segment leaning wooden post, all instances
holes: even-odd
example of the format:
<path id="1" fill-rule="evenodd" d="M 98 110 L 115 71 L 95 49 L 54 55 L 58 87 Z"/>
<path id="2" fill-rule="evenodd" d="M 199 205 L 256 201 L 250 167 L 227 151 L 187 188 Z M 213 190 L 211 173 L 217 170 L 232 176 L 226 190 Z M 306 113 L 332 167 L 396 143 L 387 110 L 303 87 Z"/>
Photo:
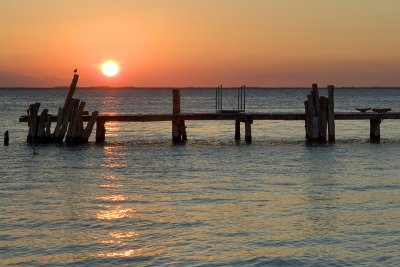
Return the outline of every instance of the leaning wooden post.
<path id="1" fill-rule="evenodd" d="M 335 142 L 335 133 L 334 106 L 334 85 L 328 85 L 328 112 L 327 116 L 328 122 L 328 138 L 329 142 Z"/>
<path id="2" fill-rule="evenodd" d="M 105 126 L 105 122 L 101 120 L 97 120 L 96 127 L 96 143 L 103 143 L 105 140 L 105 133 L 106 131 Z"/>
<path id="3" fill-rule="evenodd" d="M 7 130 L 4 134 L 4 146 L 8 146 L 9 144 L 9 131 Z"/>
<path id="4" fill-rule="evenodd" d="M 250 144 L 252 142 L 251 125 L 253 121 L 250 119 L 249 119 L 245 121 L 245 139 L 246 143 Z"/>
<path id="5" fill-rule="evenodd" d="M 240 120 L 236 120 L 235 123 L 235 140 L 237 140 L 237 141 L 241 139 L 240 132 Z"/>
<path id="6" fill-rule="evenodd" d="M 79 75 L 75 73 L 72 80 L 68 94 L 64 103 L 63 107 L 58 113 L 57 119 L 57 123 L 54 130 L 54 137 L 57 142 L 63 141 L 64 135 L 62 135 L 62 132 L 63 124 L 66 123 L 68 124 L 69 116 L 71 114 L 67 114 L 67 110 L 70 105 L 71 100 L 76 88 L 79 77 Z"/>
<path id="7" fill-rule="evenodd" d="M 81 136 L 81 142 L 83 143 L 87 143 L 92 132 L 93 128 L 93 127 L 97 119 L 98 115 L 98 111 L 94 111 L 91 116 L 88 123 L 87 123 L 86 127 L 83 131 L 83 132 Z M 97 134 L 96 135 L 97 137 Z"/>
<path id="8" fill-rule="evenodd" d="M 381 119 L 379 118 L 375 119 L 371 119 L 370 122 L 370 141 L 373 142 L 380 142 L 380 129 Z"/>

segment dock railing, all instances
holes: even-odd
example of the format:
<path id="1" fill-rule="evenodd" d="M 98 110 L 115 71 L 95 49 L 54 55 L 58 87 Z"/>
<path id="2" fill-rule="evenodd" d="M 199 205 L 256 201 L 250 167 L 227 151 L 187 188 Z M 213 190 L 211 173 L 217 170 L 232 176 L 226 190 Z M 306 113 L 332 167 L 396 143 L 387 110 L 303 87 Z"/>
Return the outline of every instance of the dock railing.
<path id="1" fill-rule="evenodd" d="M 226 90 L 235 90 L 230 88 L 226 88 L 224 89 L 221 84 L 220 86 L 216 87 L 215 103 L 216 103 L 215 107 L 217 113 L 244 113 L 246 108 L 246 89 L 245 85 L 241 86 L 242 87 L 237 88 L 237 107 L 236 109 L 228 108 L 224 108 L 223 105 L 223 91 Z"/>

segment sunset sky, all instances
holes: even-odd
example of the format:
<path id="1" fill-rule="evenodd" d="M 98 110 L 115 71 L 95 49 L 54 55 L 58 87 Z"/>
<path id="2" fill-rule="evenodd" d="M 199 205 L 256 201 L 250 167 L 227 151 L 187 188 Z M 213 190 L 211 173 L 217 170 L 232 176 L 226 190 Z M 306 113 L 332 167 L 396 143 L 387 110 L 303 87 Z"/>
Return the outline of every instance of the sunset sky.
<path id="1" fill-rule="evenodd" d="M 79 86 L 161 86 L 165 87 L 208 86 L 214 87 L 220 84 L 228 86 L 264 86 L 268 87 L 309 86 L 314 82 L 339 86 L 400 86 L 400 0 L 201 0 L 145 0 L 86 0 L 82 1 L 74 0 L 0 0 L 0 87 L 19 86 L 64 86 L 69 84 L 74 68 L 78 68 L 80 76 Z M 99 65 L 108 60 L 113 60 L 120 65 L 120 73 L 113 77 L 102 75 Z"/>

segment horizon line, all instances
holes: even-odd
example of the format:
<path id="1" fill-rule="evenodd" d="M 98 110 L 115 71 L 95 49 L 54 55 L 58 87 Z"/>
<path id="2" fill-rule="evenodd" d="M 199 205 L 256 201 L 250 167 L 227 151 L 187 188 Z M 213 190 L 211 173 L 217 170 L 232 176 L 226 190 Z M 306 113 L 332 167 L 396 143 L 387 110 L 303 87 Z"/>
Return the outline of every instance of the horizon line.
<path id="1" fill-rule="evenodd" d="M 137 90 L 144 89 L 157 90 L 180 89 L 186 90 L 195 89 L 215 89 L 219 86 L 212 87 L 208 86 L 181 86 L 183 87 L 175 86 L 78 86 L 77 88 L 85 90 L 106 89 L 118 90 L 123 89 Z M 13 86 L 9 87 L 5 86 L 0 86 L 0 90 L 48 90 L 59 90 L 68 89 L 70 86 L 62 86 L 42 87 L 34 86 L 36 87 Z M 335 85 L 335 89 L 400 89 L 400 86 L 340 86 L 336 87 Z M 296 86 L 277 87 L 269 86 L 246 86 L 246 89 L 302 89 L 312 89 L 312 87 Z M 235 89 L 240 88 L 240 86 L 227 86 L 222 89 Z M 319 89 L 328 89 L 325 87 L 319 87 Z"/>

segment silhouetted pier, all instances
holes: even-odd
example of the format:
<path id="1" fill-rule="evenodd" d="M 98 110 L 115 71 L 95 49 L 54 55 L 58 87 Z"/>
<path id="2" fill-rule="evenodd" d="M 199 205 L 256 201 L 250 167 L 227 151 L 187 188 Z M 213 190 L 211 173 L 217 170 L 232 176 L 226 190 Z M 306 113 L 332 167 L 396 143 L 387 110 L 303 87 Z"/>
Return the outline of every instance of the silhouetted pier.
<path id="1" fill-rule="evenodd" d="M 244 108 L 245 104 L 238 97 L 238 110 L 223 110 L 220 98 L 223 96 L 217 91 L 216 113 L 182 113 L 180 108 L 181 100 L 179 90 L 172 90 L 173 105 L 171 114 L 133 114 L 99 113 L 95 110 L 91 115 L 83 111 L 85 102 L 72 98 L 78 78 L 76 73 L 63 108 L 60 108 L 57 116 L 49 114 L 46 108 L 38 115 L 40 103 L 31 104 L 28 114 L 20 117 L 19 122 L 29 122 L 28 142 L 32 143 L 63 142 L 65 135 L 65 142 L 75 144 L 87 142 L 94 126 L 96 123 L 96 143 L 105 142 L 107 122 L 144 122 L 171 121 L 171 130 L 173 143 L 178 143 L 186 141 L 187 137 L 185 121 L 233 121 L 234 139 L 241 140 L 241 122 L 245 126 L 245 142 L 252 143 L 252 124 L 256 121 L 266 120 L 299 121 L 305 121 L 305 135 L 307 140 L 319 142 L 335 142 L 335 120 L 370 120 L 370 138 L 372 142 L 380 142 L 380 125 L 383 120 L 394 119 L 400 119 L 400 112 L 391 112 L 390 108 L 371 109 L 365 108 L 357 108 L 358 112 L 334 112 L 334 86 L 328 86 L 328 97 L 319 96 L 318 87 L 315 83 L 304 104 L 305 108 L 305 113 L 259 112 L 245 112 Z M 54 133 L 50 133 L 51 122 L 57 122 Z M 238 96 L 244 97 L 244 85 L 240 90 Z M 85 128 L 82 122 L 88 122 Z M 216 89 L 221 90 L 222 86 Z"/>
<path id="2" fill-rule="evenodd" d="M 244 123 L 250 130 L 247 131 L 247 141 L 251 143 L 251 124 L 255 121 L 269 120 L 294 121 L 305 121 L 306 116 L 305 113 L 280 113 L 276 112 L 272 113 L 256 113 L 251 112 L 247 113 L 191 113 L 169 114 L 132 114 L 100 113 L 97 117 L 96 124 L 97 142 L 101 142 L 105 140 L 105 134 L 100 134 L 102 126 L 106 128 L 106 122 L 141 122 L 184 121 L 230 121 Z M 354 120 L 379 121 L 391 119 L 400 119 L 400 112 L 394 112 L 378 113 L 372 112 L 335 112 L 334 117 L 335 120 Z M 236 124 L 232 124 L 235 126 L 235 135 L 237 140 L 240 140 L 240 126 L 238 130 Z M 92 116 L 86 115 L 82 115 L 82 122 L 88 122 Z M 28 122 L 28 116 L 22 116 L 19 121 L 22 122 Z M 57 122 L 57 116 L 51 115 L 51 122 Z"/>

